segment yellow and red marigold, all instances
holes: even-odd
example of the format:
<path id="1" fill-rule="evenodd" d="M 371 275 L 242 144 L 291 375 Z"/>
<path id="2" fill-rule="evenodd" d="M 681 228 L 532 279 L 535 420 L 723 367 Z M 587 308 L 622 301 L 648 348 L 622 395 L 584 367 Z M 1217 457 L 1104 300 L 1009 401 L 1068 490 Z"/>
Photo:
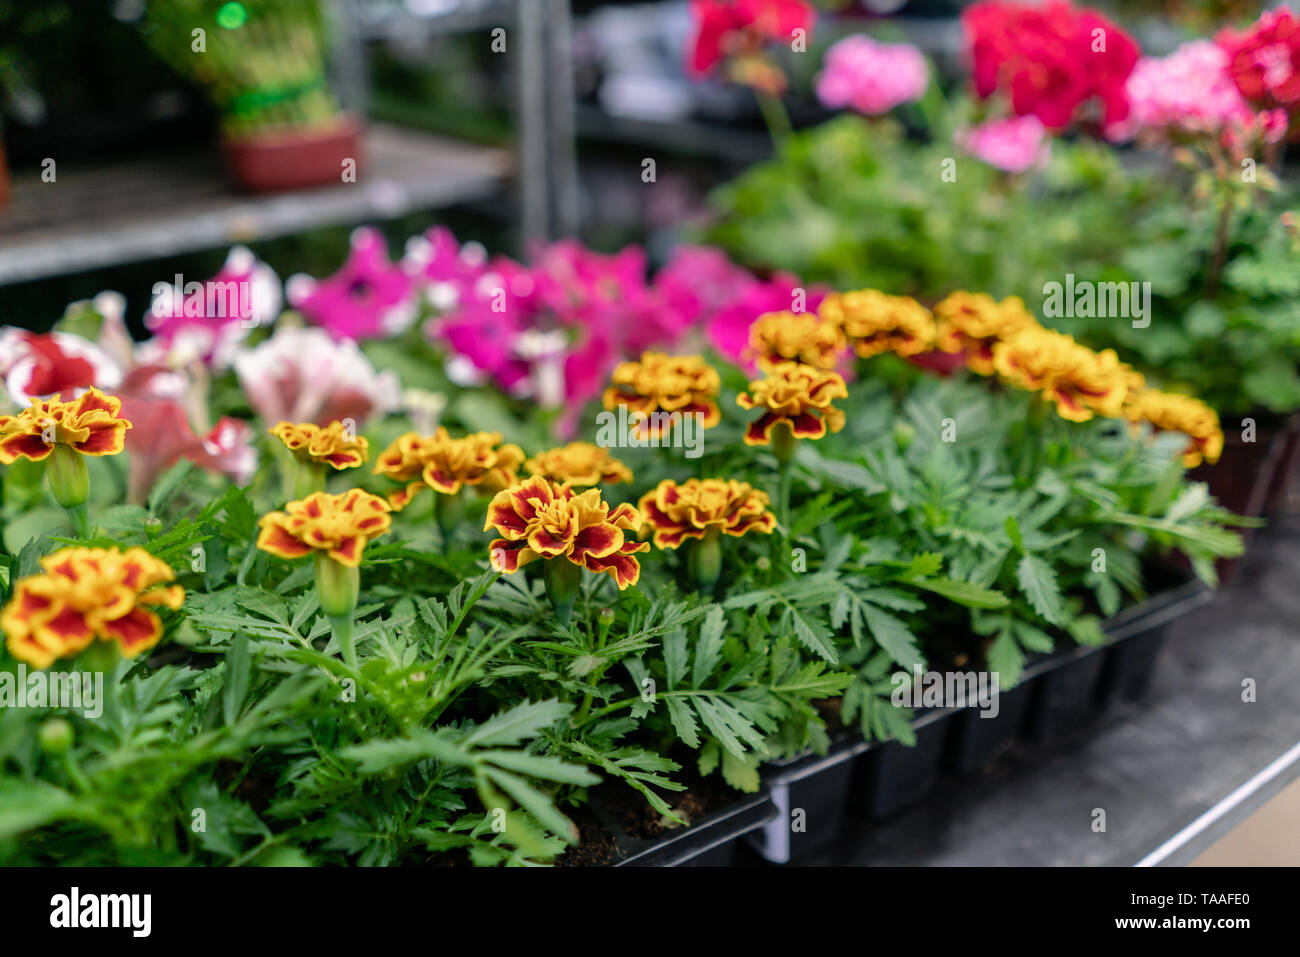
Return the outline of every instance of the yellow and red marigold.
<path id="1" fill-rule="evenodd" d="M 1079 344 L 1070 336 L 1047 329 L 1032 328 L 1000 342 L 994 347 L 993 360 L 995 370 L 1004 380 L 1022 389 L 1039 392 L 1054 405 L 1062 418 L 1078 422 L 1086 421 L 1096 414 L 1111 417 L 1119 416 L 1137 378 L 1133 369 L 1120 361 L 1112 349 L 1098 353 Z"/>
<path id="2" fill-rule="evenodd" d="M 340 421 L 335 421 L 326 426 L 320 426 L 313 423 L 292 423 L 283 421 L 267 431 L 277 438 L 301 461 L 331 466 L 338 471 L 363 465 L 369 458 L 369 445 L 367 439 L 356 435 Z"/>
<path id="3" fill-rule="evenodd" d="M 1028 311 L 1020 297 L 1008 297 L 999 302 L 987 294 L 959 291 L 951 294 L 936 305 L 933 310 L 937 325 L 937 349 L 947 353 L 964 353 L 967 367 L 979 375 L 994 375 L 993 351 L 996 344 L 1027 330 L 1041 328 L 1036 318 Z"/>
<path id="4" fill-rule="evenodd" d="M 721 389 L 721 381 L 717 372 L 698 355 L 672 356 L 663 353 L 647 351 L 636 361 L 620 363 L 611 374 L 611 384 L 603 395 L 603 407 L 610 412 L 624 405 L 631 414 L 639 413 L 645 418 L 635 426 L 638 437 L 654 439 L 660 438 L 666 430 L 667 415 L 655 415 L 661 413 L 699 414 L 706 429 L 717 425 L 721 415 L 716 401 Z"/>
<path id="5" fill-rule="evenodd" d="M 91 388 L 77 398 L 66 402 L 56 398 L 41 400 L 32 398 L 30 406 L 14 416 L 0 416 L 0 463 L 11 464 L 21 457 L 36 461 L 45 460 L 60 444 L 84 455 L 97 456 L 115 455 L 123 451 L 125 431 L 133 426 L 129 421 L 119 417 L 121 400 Z"/>
<path id="6" fill-rule="evenodd" d="M 935 324 L 929 310 L 910 297 L 889 295 L 872 288 L 827 296 L 819 308 L 819 315 L 823 320 L 839 327 L 856 354 L 864 358 L 891 351 L 900 356 L 911 356 L 932 350 L 935 337 Z"/>
<path id="7" fill-rule="evenodd" d="M 557 483 L 567 483 L 577 487 L 586 487 L 632 481 L 634 475 L 629 468 L 602 447 L 592 443 L 577 441 L 542 452 L 526 460 L 523 467 L 531 475 L 541 476 Z"/>
<path id="8" fill-rule="evenodd" d="M 443 495 L 455 495 L 465 486 L 483 486 L 494 493 L 517 482 L 517 470 L 524 461 L 524 452 L 516 445 L 502 442 L 502 436 L 496 432 L 477 432 L 453 439 L 444 427 L 439 427 L 431 437 L 421 437 L 412 432 L 399 437 L 376 460 L 374 472 L 400 482 L 408 483 L 406 488 L 390 494 L 389 500 L 395 509 L 401 509 L 419 492 L 428 487 Z"/>
<path id="9" fill-rule="evenodd" d="M 289 560 L 320 551 L 342 565 L 352 568 L 359 566 L 364 548 L 368 541 L 389 530 L 391 523 L 391 506 L 382 498 L 360 489 L 352 489 L 342 494 L 314 493 L 301 500 L 288 502 L 284 511 L 271 512 L 262 517 L 257 545 L 264 551 Z"/>
<path id="10" fill-rule="evenodd" d="M 703 539 L 711 529 L 737 537 L 750 532 L 771 533 L 775 526 L 775 517 L 768 509 L 769 499 L 767 494 L 743 482 L 732 480 L 692 478 L 680 484 L 670 479 L 662 480 L 657 487 L 643 495 L 638 504 L 644 525 L 653 529 L 653 541 L 657 548 L 678 548 L 686 538 Z"/>
<path id="11" fill-rule="evenodd" d="M 749 352 L 760 367 L 766 369 L 781 361 L 795 361 L 826 370 L 834 369 L 846 347 L 846 342 L 839 324 L 821 319 L 816 314 L 785 311 L 762 315 L 751 324 L 749 332 Z"/>
<path id="12" fill-rule="evenodd" d="M 149 605 L 178 609 L 184 601 L 184 589 L 177 585 L 165 585 L 176 577 L 170 566 L 137 546 L 124 550 L 74 547 L 63 549 L 41 560 L 43 572 L 17 581 L 12 599 L 0 614 L 0 629 L 5 633 L 8 649 L 15 657 L 39 668 L 46 668 L 57 659 L 75 656 L 97 639 L 116 643 L 123 656 L 130 657 L 156 645 L 162 634 L 162 621 Z"/>
<path id="13" fill-rule="evenodd" d="M 743 438 L 747 445 L 771 444 L 774 427 L 781 423 L 785 424 L 795 438 L 822 438 L 828 431 L 837 432 L 844 427 L 845 413 L 831 404 L 835 398 L 847 398 L 848 392 L 844 380 L 839 374 L 792 362 L 774 365 L 764 378 L 751 382 L 747 391 L 738 395 L 737 402 L 743 409 L 761 409 L 764 413 L 749 426 Z"/>
<path id="14" fill-rule="evenodd" d="M 563 559 L 596 573 L 609 573 L 621 590 L 639 581 L 640 566 L 633 554 L 650 548 L 649 542 L 637 542 L 632 536 L 641 521 L 636 509 L 624 503 L 613 508 L 603 500 L 599 488 L 576 493 L 568 484 L 558 484 L 536 475 L 511 488 L 498 493 L 490 502 L 484 530 L 495 530 L 501 537 L 490 544 L 491 563 L 496 570 L 509 573 L 538 558 L 552 560 Z"/>
<path id="15" fill-rule="evenodd" d="M 1189 443 L 1183 454 L 1183 464 L 1190 469 L 1204 462 L 1217 462 L 1223 450 L 1224 438 L 1218 414 L 1204 402 L 1188 396 L 1148 389 L 1134 394 L 1125 409 L 1125 417 L 1135 422 L 1146 421 L 1158 430 L 1182 432 L 1189 437 Z"/>

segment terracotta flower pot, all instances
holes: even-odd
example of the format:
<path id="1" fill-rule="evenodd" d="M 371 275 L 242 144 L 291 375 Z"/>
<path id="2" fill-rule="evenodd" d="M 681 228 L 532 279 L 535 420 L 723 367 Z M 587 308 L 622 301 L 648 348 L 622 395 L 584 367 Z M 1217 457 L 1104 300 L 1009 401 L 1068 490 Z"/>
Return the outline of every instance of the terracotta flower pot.
<path id="1" fill-rule="evenodd" d="M 328 125 L 274 131 L 223 141 L 222 148 L 230 174 L 240 188 L 252 192 L 282 191 L 343 182 L 344 160 L 354 160 L 358 174 L 363 164 L 361 135 L 363 126 L 356 117 L 344 116 Z"/>

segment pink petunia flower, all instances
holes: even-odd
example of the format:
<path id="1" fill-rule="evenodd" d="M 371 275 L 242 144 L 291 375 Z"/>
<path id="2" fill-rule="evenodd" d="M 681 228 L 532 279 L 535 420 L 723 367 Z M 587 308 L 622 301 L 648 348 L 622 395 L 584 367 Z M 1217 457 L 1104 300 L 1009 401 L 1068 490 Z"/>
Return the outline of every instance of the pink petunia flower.
<path id="1" fill-rule="evenodd" d="M 407 328 L 415 318 L 418 310 L 414 279 L 401 265 L 390 262 L 382 234 L 374 228 L 360 228 L 352 233 L 350 255 L 338 271 L 328 278 L 318 280 L 302 274 L 291 277 L 286 284 L 287 297 L 291 305 L 336 339 L 354 341 L 397 334 Z"/>
<path id="2" fill-rule="evenodd" d="M 144 322 L 154 338 L 140 347 L 144 361 L 182 364 L 197 358 L 210 368 L 225 369 L 235 349 L 253 327 L 273 321 L 281 307 L 280 281 L 270 267 L 256 259 L 247 248 L 233 247 L 218 274 L 203 283 L 158 284 Z"/>
<path id="3" fill-rule="evenodd" d="M 99 346 L 77 335 L 61 332 L 39 334 L 16 328 L 0 328 L 0 376 L 13 403 L 24 408 L 32 398 L 44 398 L 67 392 L 74 395 L 92 386 L 105 390 L 115 389 L 122 379 L 122 370 Z"/>
<path id="4" fill-rule="evenodd" d="M 359 424 L 399 407 L 400 389 L 396 375 L 390 371 L 379 373 L 353 341 L 334 341 L 323 329 L 280 327 L 272 337 L 252 349 L 243 350 L 235 357 L 234 367 L 247 399 L 263 422 L 311 422 L 322 425 L 349 417 Z"/>

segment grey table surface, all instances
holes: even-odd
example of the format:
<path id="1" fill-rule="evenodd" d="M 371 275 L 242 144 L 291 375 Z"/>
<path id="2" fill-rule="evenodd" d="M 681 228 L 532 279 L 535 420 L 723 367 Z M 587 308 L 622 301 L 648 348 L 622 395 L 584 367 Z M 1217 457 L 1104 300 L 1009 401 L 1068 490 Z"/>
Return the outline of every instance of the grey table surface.
<path id="1" fill-rule="evenodd" d="M 1233 583 L 1223 588 L 1212 603 L 1173 625 L 1148 694 L 1141 702 L 1119 705 L 1071 738 L 1045 745 L 1019 744 L 984 771 L 967 779 L 945 778 L 926 801 L 885 822 L 850 820 L 836 845 L 808 863 L 830 865 L 1135 865 L 1157 851 L 1160 859 L 1145 862 L 1176 866 L 1190 861 L 1300 774 L 1300 760 L 1294 760 L 1261 783 L 1258 776 L 1300 742 L 1300 515 L 1279 516 L 1257 536 Z M 1256 701 L 1243 702 L 1243 681 L 1255 682 Z M 1093 831 L 1094 810 L 1105 810 L 1105 832 Z"/>

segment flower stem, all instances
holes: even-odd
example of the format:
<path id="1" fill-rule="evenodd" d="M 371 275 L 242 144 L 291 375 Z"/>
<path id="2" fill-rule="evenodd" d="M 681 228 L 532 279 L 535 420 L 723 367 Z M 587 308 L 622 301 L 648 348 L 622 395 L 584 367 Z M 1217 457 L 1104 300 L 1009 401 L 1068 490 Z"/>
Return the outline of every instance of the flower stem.
<path id="1" fill-rule="evenodd" d="M 73 530 L 77 538 L 82 541 L 89 541 L 91 537 L 91 528 L 88 507 L 84 502 L 79 505 L 68 507 L 65 510 Z"/>
<path id="2" fill-rule="evenodd" d="M 694 542 L 688 557 L 688 567 L 692 577 L 701 591 L 708 593 L 713 591 L 721 573 L 722 553 L 719 529 L 711 527 L 705 530 L 704 537 Z"/>
<path id="3" fill-rule="evenodd" d="M 326 466 L 322 464 L 313 462 L 297 462 L 294 477 L 293 498 L 298 499 L 304 499 L 316 492 L 324 491 L 326 486 Z"/>
<path id="4" fill-rule="evenodd" d="M 755 94 L 757 102 L 772 140 L 778 151 L 792 133 L 793 129 L 787 112 L 780 98 L 767 93 L 755 90 Z"/>
<path id="5" fill-rule="evenodd" d="M 350 614 L 329 617 L 333 633 L 339 644 L 345 664 L 351 669 L 355 671 L 359 665 L 355 646 L 354 633 L 354 617 Z"/>

